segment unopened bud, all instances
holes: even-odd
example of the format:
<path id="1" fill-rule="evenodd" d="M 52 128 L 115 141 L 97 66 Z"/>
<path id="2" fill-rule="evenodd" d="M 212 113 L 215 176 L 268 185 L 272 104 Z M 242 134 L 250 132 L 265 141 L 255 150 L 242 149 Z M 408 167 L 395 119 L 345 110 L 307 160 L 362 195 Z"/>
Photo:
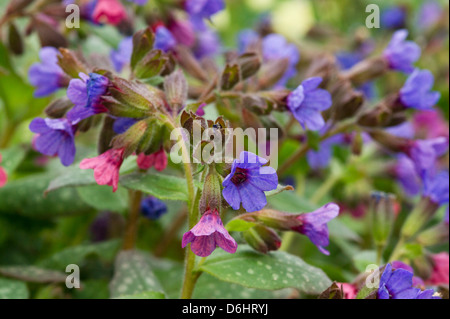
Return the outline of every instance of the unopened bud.
<path id="1" fill-rule="evenodd" d="M 437 211 L 440 205 L 434 202 L 430 198 L 426 197 L 422 197 L 420 201 L 413 210 L 407 218 L 401 230 L 401 235 L 406 239 L 413 237 L 419 230 L 427 224 Z"/>
<path id="2" fill-rule="evenodd" d="M 73 105 L 71 101 L 66 97 L 62 97 L 55 100 L 48 105 L 44 110 L 47 115 L 52 118 L 62 118 L 65 114 Z"/>
<path id="3" fill-rule="evenodd" d="M 441 223 L 439 224 L 427 229 L 422 232 L 417 236 L 416 241 L 421 245 L 425 247 L 441 244 L 448 243 L 449 239 L 449 225 L 445 223 Z"/>
<path id="4" fill-rule="evenodd" d="M 237 59 L 240 69 L 241 74 L 241 78 L 244 80 L 252 76 L 258 72 L 261 66 L 261 59 L 258 54 L 252 52 L 248 52 L 238 57 Z"/>
<path id="5" fill-rule="evenodd" d="M 238 64 L 232 64 L 234 65 L 227 64 L 222 74 L 221 81 L 221 89 L 224 90 L 230 90 L 241 80 L 240 73 L 240 68 Z"/>
<path id="6" fill-rule="evenodd" d="M 65 73 L 69 76 L 73 78 L 78 78 L 79 73 L 83 73 L 88 74 L 87 68 L 81 61 L 73 52 L 69 50 L 64 48 L 59 48 L 60 53 L 58 56 L 58 64 Z"/>
<path id="7" fill-rule="evenodd" d="M 181 109 L 184 105 L 187 99 L 188 89 L 188 85 L 185 77 L 182 70 L 178 68 L 178 70 L 174 72 L 169 76 L 165 77 L 164 88 L 166 94 L 167 102 L 176 110 Z"/>
<path id="8" fill-rule="evenodd" d="M 394 216 L 395 196 L 393 195 L 380 192 L 376 192 L 372 194 L 370 208 L 372 220 L 372 232 L 375 244 L 379 246 L 384 246 L 387 242 L 389 238 L 393 224 L 394 220 Z"/>
<path id="9" fill-rule="evenodd" d="M 298 215 L 287 213 L 269 209 L 265 209 L 254 214 L 255 220 L 260 222 L 269 227 L 279 230 L 285 231 L 289 231 L 298 227 L 302 225 L 302 222 L 298 219 Z"/>
<path id="10" fill-rule="evenodd" d="M 351 81 L 354 85 L 354 86 L 358 87 L 377 78 L 381 76 L 389 69 L 387 61 L 382 57 L 373 58 L 364 60 L 355 65 L 350 69 L 343 72 L 342 77 Z"/>
<path id="11" fill-rule="evenodd" d="M 273 87 L 277 83 L 278 83 L 285 73 L 289 66 L 289 59 L 278 59 L 276 60 L 271 60 L 263 64 L 261 68 L 261 75 L 258 80 L 258 85 L 260 89 L 264 89 Z"/>
<path id="12" fill-rule="evenodd" d="M 116 149 L 125 148 L 124 154 L 124 158 L 128 156 L 135 152 L 138 146 L 148 127 L 148 124 L 146 120 L 141 120 L 136 123 L 130 127 L 127 131 L 121 134 L 116 136 L 112 141 L 112 143 Z"/>
<path id="13" fill-rule="evenodd" d="M 21 55 L 22 54 L 24 50 L 22 36 L 14 23 L 10 23 L 9 25 L 8 32 L 8 46 L 11 51 L 12 52 L 17 55 Z"/>
<path id="14" fill-rule="evenodd" d="M 375 141 L 383 146 L 389 150 L 393 151 L 394 152 L 401 152 L 405 151 L 409 149 L 411 143 L 410 140 L 392 135 L 382 130 L 372 130 L 369 134 Z"/>
<path id="15" fill-rule="evenodd" d="M 281 245 L 281 239 L 277 233 L 272 229 L 261 225 L 257 225 L 242 233 L 246 242 L 254 249 L 262 253 L 266 254 L 270 251 L 274 251 L 279 249 Z"/>
<path id="16" fill-rule="evenodd" d="M 133 36 L 133 49 L 130 61 L 130 65 L 133 70 L 136 67 L 137 63 L 143 59 L 145 55 L 153 49 L 153 46 L 155 37 L 150 27 L 142 30 L 137 31 Z"/>
<path id="17" fill-rule="evenodd" d="M 351 146 L 352 154 L 356 155 L 358 156 L 362 154 L 362 153 L 364 142 L 361 132 L 356 132 L 353 138 Z"/>
<path id="18" fill-rule="evenodd" d="M 214 167 L 210 166 L 208 174 L 205 179 L 203 190 L 199 205 L 200 212 L 204 212 L 210 210 L 214 210 L 221 211 L 222 195 L 222 180 L 219 174 L 215 171 Z"/>

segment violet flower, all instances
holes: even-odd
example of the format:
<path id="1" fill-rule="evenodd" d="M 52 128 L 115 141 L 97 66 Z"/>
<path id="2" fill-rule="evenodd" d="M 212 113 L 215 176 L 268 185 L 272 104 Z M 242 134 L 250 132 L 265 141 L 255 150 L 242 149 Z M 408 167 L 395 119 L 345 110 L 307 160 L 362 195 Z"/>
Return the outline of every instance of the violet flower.
<path id="1" fill-rule="evenodd" d="M 435 1 L 426 1 L 421 7 L 419 11 L 419 13 L 417 21 L 417 25 L 422 29 L 426 29 L 438 23 L 442 16 L 443 10 L 439 2 Z"/>
<path id="2" fill-rule="evenodd" d="M 71 79 L 67 92 L 67 96 L 75 106 L 67 113 L 67 118 L 73 122 L 78 122 L 96 114 L 107 112 L 107 108 L 101 103 L 101 96 L 107 93 L 109 82 L 108 78 L 96 73 L 90 73 L 88 77 L 85 73 L 80 73 L 79 75 L 81 79 Z"/>
<path id="3" fill-rule="evenodd" d="M 392 126 L 385 129 L 385 131 L 394 136 L 403 138 L 408 139 L 413 139 L 415 136 L 415 132 L 413 124 L 410 122 L 405 122 L 396 126 Z"/>
<path id="4" fill-rule="evenodd" d="M 329 92 L 323 89 L 318 88 L 323 79 L 319 77 L 315 77 L 303 81 L 301 85 L 290 94 L 287 99 L 287 103 L 288 107 L 294 116 L 304 129 L 308 128 L 310 130 L 319 130 L 324 127 L 325 123 L 321 113 L 331 107 L 332 103 L 331 96 Z"/>
<path id="5" fill-rule="evenodd" d="M 449 203 L 449 173 L 444 171 L 437 174 L 433 174 L 432 172 L 427 172 L 424 182 L 424 196 L 428 197 L 433 202 L 440 205 L 444 205 Z"/>
<path id="6" fill-rule="evenodd" d="M 278 185 L 278 177 L 275 170 L 271 167 L 262 165 L 267 164 L 267 160 L 249 152 L 244 151 L 240 155 L 239 159 L 234 160 L 232 166 L 231 173 L 227 176 L 223 182 L 223 197 L 234 210 L 239 210 L 241 202 L 246 212 L 252 212 L 261 210 L 267 203 L 266 197 L 264 192 L 276 189 Z"/>
<path id="7" fill-rule="evenodd" d="M 381 17 L 381 23 L 382 27 L 390 29 L 399 29 L 405 27 L 406 23 L 406 19 L 407 17 L 405 9 L 399 6 L 394 6 L 386 9 L 382 12 Z"/>
<path id="8" fill-rule="evenodd" d="M 29 129 L 38 135 L 34 141 L 35 148 L 42 154 L 50 156 L 59 156 L 61 162 L 64 166 L 68 166 L 73 163 L 76 151 L 74 140 L 75 126 L 68 120 L 64 118 L 60 119 L 36 118 L 29 124 Z"/>
<path id="9" fill-rule="evenodd" d="M 141 202 L 141 212 L 143 216 L 152 220 L 156 220 L 158 219 L 163 215 L 167 213 L 167 205 L 162 201 L 158 199 L 151 196 L 144 198 Z"/>
<path id="10" fill-rule="evenodd" d="M 309 165 L 311 169 L 315 170 L 322 169 L 328 167 L 332 157 L 333 153 L 333 146 L 343 144 L 345 141 L 345 134 L 338 134 L 327 139 L 321 142 L 319 146 L 318 150 L 312 150 L 308 151 L 307 156 L 307 160 Z"/>
<path id="11" fill-rule="evenodd" d="M 422 184 L 421 177 L 417 173 L 414 163 L 410 158 L 403 154 L 398 156 L 397 162 L 394 168 L 395 174 L 398 180 L 402 186 L 404 190 L 407 195 L 412 196 L 418 195 L 422 188 Z"/>
<path id="12" fill-rule="evenodd" d="M 131 57 L 133 48 L 133 44 L 132 37 L 127 37 L 123 39 L 122 39 L 118 46 L 118 48 L 110 52 L 110 58 L 116 71 L 117 72 L 121 72 L 121 71 L 125 65 L 129 64 Z"/>
<path id="13" fill-rule="evenodd" d="M 197 40 L 195 46 L 193 50 L 195 57 L 199 60 L 205 57 L 212 57 L 219 53 L 221 49 L 221 45 L 220 40 L 216 32 L 210 28 L 206 28 L 205 30 L 198 33 L 197 36 Z"/>
<path id="14" fill-rule="evenodd" d="M 138 5 L 142 6 L 146 4 L 148 0 L 127 0 L 128 2 L 132 2 Z"/>
<path id="15" fill-rule="evenodd" d="M 421 54 L 421 50 L 419 46 L 415 43 L 411 41 L 405 41 L 408 35 L 408 31 L 404 29 L 395 32 L 388 46 L 384 51 L 384 56 L 388 63 L 391 69 L 407 73 L 410 73 L 414 70 L 413 63 L 417 61 Z"/>
<path id="16" fill-rule="evenodd" d="M 183 249 L 187 244 L 191 243 L 191 249 L 194 254 L 201 257 L 208 257 L 216 248 L 218 246 L 229 253 L 235 253 L 237 248 L 237 244 L 224 227 L 219 214 L 218 210 L 207 210 L 202 216 L 199 222 L 189 231 L 183 235 L 182 244 Z"/>
<path id="17" fill-rule="evenodd" d="M 291 79 L 296 73 L 296 66 L 300 60 L 300 56 L 299 52 L 297 48 L 294 44 L 288 43 L 285 38 L 281 35 L 277 34 L 268 34 L 262 41 L 262 45 L 263 57 L 265 61 L 288 59 L 289 63 L 288 68 L 283 76 L 280 80 L 276 85 L 276 87 L 284 87 L 289 79 Z"/>
<path id="18" fill-rule="evenodd" d="M 311 241 L 312 243 L 316 245 L 321 252 L 326 255 L 329 255 L 329 252 L 323 248 L 329 246 L 329 233 L 327 223 L 331 220 L 335 218 L 339 215 L 339 206 L 333 203 L 329 203 L 315 211 L 310 213 L 301 214 L 296 218 L 301 221 L 302 225 L 297 227 L 293 230 L 307 236 Z"/>
<path id="19" fill-rule="evenodd" d="M 369 48 L 368 52 L 364 52 L 366 48 L 361 48 L 355 52 L 341 52 L 336 54 L 336 58 L 339 65 L 340 65 L 341 69 L 345 70 L 349 69 L 364 59 L 373 49 Z M 375 91 L 375 87 L 374 82 L 367 82 L 356 88 L 363 93 L 366 98 L 370 99 L 374 98 L 376 94 Z"/>
<path id="20" fill-rule="evenodd" d="M 434 168 L 437 159 L 443 155 L 448 151 L 449 141 L 446 137 L 440 137 L 432 139 L 424 140 L 419 140 L 413 141 L 406 151 L 407 155 L 412 159 L 415 165 L 417 171 L 419 175 L 423 178 L 425 173 Z"/>
<path id="21" fill-rule="evenodd" d="M 59 51 L 53 47 L 44 47 L 40 49 L 39 55 L 41 62 L 33 64 L 30 68 L 28 73 L 29 81 L 37 89 L 34 93 L 34 97 L 43 97 L 49 95 L 65 85 L 65 74 L 58 64 L 58 57 Z"/>
<path id="22" fill-rule="evenodd" d="M 241 31 L 238 35 L 238 52 L 241 54 L 245 53 L 250 46 L 258 42 L 260 37 L 259 36 L 257 32 L 251 29 L 246 29 Z"/>
<path id="23" fill-rule="evenodd" d="M 113 187 L 113 193 L 117 190 L 118 186 L 119 176 L 119 171 L 123 162 L 124 150 L 123 148 L 121 149 L 111 149 L 96 157 L 88 159 L 83 159 L 80 164 L 81 169 L 94 169 L 94 177 L 98 185 L 109 185 Z"/>
<path id="24" fill-rule="evenodd" d="M 431 91 L 434 83 L 434 78 L 431 72 L 427 70 L 422 70 L 416 69 L 409 77 L 403 87 L 400 91 L 400 100 L 405 107 L 421 110 L 430 110 L 439 100 L 441 96 L 439 92 L 435 92 Z"/>
<path id="25" fill-rule="evenodd" d="M 174 48 L 177 42 L 172 34 L 167 28 L 163 26 L 159 26 L 156 30 L 155 35 L 154 49 L 158 49 L 164 51 L 162 52 L 167 52 Z"/>
<path id="26" fill-rule="evenodd" d="M 427 290 L 423 291 L 421 289 L 413 287 L 413 273 L 407 270 L 403 269 L 393 269 L 392 264 L 387 264 L 385 269 L 382 275 L 380 280 L 380 284 L 377 295 L 378 295 L 378 299 L 441 299 L 438 297 L 433 297 L 435 291 L 431 290 Z"/>
<path id="27" fill-rule="evenodd" d="M 134 118 L 120 117 L 116 119 L 113 125 L 113 130 L 116 134 L 120 134 L 124 133 L 132 126 L 136 123 L 137 123 L 138 120 Z"/>
<path id="28" fill-rule="evenodd" d="M 225 4 L 224 0 L 187 0 L 185 3 L 185 10 L 189 13 L 191 22 L 197 30 L 204 30 L 205 26 L 203 19 L 210 19 L 212 15 L 224 9 L 225 8 Z"/>

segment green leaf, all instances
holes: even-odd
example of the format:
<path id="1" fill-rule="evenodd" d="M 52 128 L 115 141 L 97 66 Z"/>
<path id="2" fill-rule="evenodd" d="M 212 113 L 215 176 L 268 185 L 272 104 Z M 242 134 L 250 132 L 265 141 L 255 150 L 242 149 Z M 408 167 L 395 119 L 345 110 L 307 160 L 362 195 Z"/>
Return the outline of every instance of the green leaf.
<path id="1" fill-rule="evenodd" d="M 91 255 L 95 255 L 99 256 L 103 260 L 108 261 L 113 260 L 116 253 L 120 246 L 121 242 L 120 240 L 113 240 L 96 244 L 83 245 L 72 247 L 67 248 L 55 254 L 48 259 L 41 262 L 40 265 L 46 268 L 65 270 L 67 265 L 73 264 L 81 265 L 83 261 L 87 256 Z"/>
<path id="2" fill-rule="evenodd" d="M 25 299 L 29 298 L 29 294 L 28 289 L 25 283 L 21 281 L 14 280 L 2 278 L 0 278 L 0 299 Z"/>
<path id="3" fill-rule="evenodd" d="M 376 296 L 377 288 L 369 288 L 366 286 L 364 286 L 358 293 L 356 299 L 376 299 Z"/>
<path id="4" fill-rule="evenodd" d="M 265 192 L 266 197 L 268 197 L 276 195 L 284 191 L 293 191 L 294 189 L 295 188 L 289 185 L 286 186 L 282 185 L 278 185 L 276 189 L 274 190 Z"/>
<path id="5" fill-rule="evenodd" d="M 149 292 L 156 293 L 165 294 L 161 286 L 153 272 L 147 256 L 143 253 L 133 250 L 128 251 L 121 251 L 116 258 L 114 276 L 110 284 L 110 290 L 111 298 L 116 298 L 124 296 L 130 296 Z"/>
<path id="6" fill-rule="evenodd" d="M 131 295 L 127 295 L 118 297 L 117 299 L 165 299 L 165 297 L 164 293 L 152 291 L 147 291 L 149 292 L 144 292 Z"/>
<path id="7" fill-rule="evenodd" d="M 365 272 L 367 267 L 368 266 L 376 263 L 376 252 L 374 251 L 365 250 L 353 255 L 353 261 L 356 268 L 361 272 Z"/>
<path id="8" fill-rule="evenodd" d="M 257 224 L 240 219 L 234 219 L 227 223 L 226 228 L 229 232 L 233 231 L 242 232 L 246 231 L 251 228 L 255 226 Z"/>
<path id="9" fill-rule="evenodd" d="M 3 188 L 0 188 L 0 213 L 19 214 L 34 217 L 45 218 L 50 217 L 65 216 L 84 213 L 91 211 L 92 209 L 81 201 L 75 189 L 62 189 L 44 196 L 44 192 L 52 177 L 46 174 L 36 175 L 8 182 Z"/>
<path id="10" fill-rule="evenodd" d="M 96 184 L 94 177 L 91 170 L 83 170 L 78 167 L 78 164 L 73 167 L 67 168 L 62 175 L 59 176 L 52 180 L 45 191 L 46 194 L 50 192 L 61 188 L 70 187 L 92 185 Z"/>
<path id="11" fill-rule="evenodd" d="M 15 146 L 10 148 L 1 151 L 2 157 L 2 161 L 0 165 L 5 169 L 9 176 L 10 175 L 11 175 L 21 163 L 24 158 L 26 154 L 26 149 L 20 146 Z"/>
<path id="12" fill-rule="evenodd" d="M 128 206 L 128 193 L 125 188 L 120 188 L 114 193 L 111 187 L 106 185 L 88 185 L 90 186 L 78 187 L 77 190 L 78 194 L 83 201 L 90 206 L 98 210 L 103 211 L 103 210 L 108 211 L 121 212 L 126 210 Z"/>
<path id="13" fill-rule="evenodd" d="M 270 206 L 275 209 L 286 212 L 298 213 L 303 212 L 311 212 L 317 209 L 317 205 L 310 203 L 308 199 L 304 198 L 293 192 L 282 192 L 276 196 L 272 196 L 267 199 Z"/>
<path id="14" fill-rule="evenodd" d="M 265 255 L 256 252 L 246 245 L 240 245 L 238 251 L 234 254 L 230 254 L 219 251 L 207 259 L 205 263 L 198 269 L 214 276 L 223 281 L 234 283 L 247 287 L 260 289 L 275 290 L 286 288 L 295 288 L 303 292 L 311 294 L 319 294 L 330 286 L 331 282 L 322 270 L 306 264 L 303 260 L 296 256 L 280 251 L 275 252 Z"/>
<path id="15" fill-rule="evenodd" d="M 123 176 L 120 180 L 121 184 L 122 185 L 127 188 L 141 191 L 163 200 L 176 200 L 187 201 L 188 199 L 187 184 L 185 179 L 173 176 L 152 172 L 147 173 L 134 173 Z"/>
<path id="16" fill-rule="evenodd" d="M 50 283 L 65 282 L 66 278 L 66 274 L 61 272 L 37 267 L 33 266 L 2 266 L 0 269 L 0 273 L 4 276 L 22 280 L 23 281 L 33 282 L 38 283 Z"/>

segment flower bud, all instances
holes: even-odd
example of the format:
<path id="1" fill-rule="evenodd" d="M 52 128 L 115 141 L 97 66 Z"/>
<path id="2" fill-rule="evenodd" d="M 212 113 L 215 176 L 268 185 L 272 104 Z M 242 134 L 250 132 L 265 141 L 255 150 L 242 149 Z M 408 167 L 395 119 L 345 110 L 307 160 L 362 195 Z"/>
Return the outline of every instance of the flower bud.
<path id="1" fill-rule="evenodd" d="M 256 213 L 252 213 L 255 220 L 260 222 L 267 226 L 278 230 L 289 231 L 298 227 L 302 225 L 302 222 L 298 219 L 298 215 L 278 211 L 269 209 L 265 209 Z M 249 214 L 244 214 L 243 216 L 245 220 L 245 215 Z"/>
<path id="2" fill-rule="evenodd" d="M 352 140 L 351 149 L 353 154 L 358 156 L 362 154 L 363 147 L 364 143 L 364 140 L 362 135 L 361 132 L 356 132 Z"/>
<path id="3" fill-rule="evenodd" d="M 388 240 L 390 235 L 394 220 L 394 215 L 395 196 L 390 194 L 386 194 L 381 192 L 376 192 L 372 194 L 370 205 L 370 208 L 372 220 L 372 232 L 375 244 L 378 246 L 384 247 Z"/>
<path id="4" fill-rule="evenodd" d="M 186 103 L 188 91 L 188 85 L 185 77 L 182 70 L 178 69 L 178 70 L 174 72 L 169 76 L 166 77 L 164 83 L 164 88 L 166 95 L 167 101 L 170 105 L 173 108 L 177 111 L 181 109 L 184 105 Z"/>
<path id="5" fill-rule="evenodd" d="M 17 54 L 15 55 L 20 55 L 22 54 L 24 50 L 22 37 L 19 31 L 14 23 L 10 23 L 8 29 L 8 46 L 12 53 Z"/>
<path id="6" fill-rule="evenodd" d="M 434 202 L 428 197 L 422 197 L 420 201 L 413 210 L 408 217 L 403 225 L 401 231 L 401 235 L 406 239 L 410 238 L 416 234 L 423 226 L 425 226 L 434 215 L 439 208 L 439 204 Z"/>
<path id="7" fill-rule="evenodd" d="M 388 69 L 388 64 L 383 57 L 373 58 L 364 60 L 355 65 L 350 69 L 343 72 L 342 76 L 346 79 L 350 80 L 354 85 L 354 86 L 358 87 L 379 77 L 385 73 Z"/>
<path id="8" fill-rule="evenodd" d="M 369 134 L 375 141 L 383 146 L 389 150 L 395 152 L 403 152 L 409 149 L 411 143 L 410 140 L 392 135 L 382 130 L 372 130 Z"/>
<path id="9" fill-rule="evenodd" d="M 139 61 L 143 59 L 146 54 L 153 49 L 154 39 L 155 41 L 155 36 L 150 27 L 142 30 L 137 31 L 133 36 L 133 51 L 131 56 L 130 65 L 133 70 Z"/>
<path id="10" fill-rule="evenodd" d="M 241 78 L 244 80 L 252 76 L 258 72 L 261 66 L 261 59 L 258 54 L 251 52 L 242 55 L 237 58 L 238 63 L 240 68 Z"/>
<path id="11" fill-rule="evenodd" d="M 205 179 L 202 195 L 200 200 L 199 207 L 200 211 L 202 212 L 210 210 L 214 210 L 221 211 L 222 195 L 222 180 L 213 167 L 210 166 L 208 174 Z"/>
<path id="12" fill-rule="evenodd" d="M 65 114 L 73 105 L 73 104 L 67 97 L 64 97 L 57 99 L 52 102 L 46 107 L 44 111 L 49 117 L 54 118 L 62 118 Z"/>
<path id="13" fill-rule="evenodd" d="M 241 80 L 240 73 L 240 68 L 238 64 L 227 64 L 222 74 L 221 81 L 221 89 L 224 90 L 230 90 Z"/>
<path id="14" fill-rule="evenodd" d="M 441 244 L 448 243 L 449 239 L 449 225 L 444 223 L 439 224 L 427 229 L 422 232 L 417 236 L 416 241 L 422 246 L 426 247 Z"/>
<path id="15" fill-rule="evenodd" d="M 88 74 L 87 68 L 77 57 L 73 52 L 69 50 L 64 48 L 60 48 L 58 58 L 58 64 L 65 73 L 69 76 L 75 79 L 79 77 L 79 73 L 83 73 Z"/>
<path id="16" fill-rule="evenodd" d="M 281 59 L 271 60 L 264 63 L 261 68 L 260 76 L 258 80 L 258 88 L 263 89 L 274 87 L 272 86 L 279 82 L 289 68 L 289 59 Z"/>
<path id="17" fill-rule="evenodd" d="M 257 225 L 242 233 L 246 242 L 254 249 L 262 253 L 266 254 L 270 251 L 274 251 L 279 249 L 281 245 L 281 239 L 277 233 L 273 230 L 267 227 L 261 225 Z"/>

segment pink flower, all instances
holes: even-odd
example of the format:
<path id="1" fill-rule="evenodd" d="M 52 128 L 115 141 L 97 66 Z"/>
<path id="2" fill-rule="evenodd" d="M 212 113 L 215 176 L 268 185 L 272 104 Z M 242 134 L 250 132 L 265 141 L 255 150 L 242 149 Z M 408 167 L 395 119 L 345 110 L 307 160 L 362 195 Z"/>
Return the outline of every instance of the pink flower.
<path id="1" fill-rule="evenodd" d="M 84 159 L 80 164 L 80 169 L 94 169 L 94 177 L 98 185 L 109 185 L 113 187 L 113 193 L 117 190 L 118 186 L 119 176 L 119 171 L 123 161 L 124 149 L 111 149 L 100 155 L 96 157 L 88 159 Z"/>
<path id="2" fill-rule="evenodd" d="M 357 295 L 358 290 L 357 289 L 354 285 L 347 283 L 338 283 L 338 286 L 341 286 L 344 296 L 344 299 L 355 299 Z"/>
<path id="3" fill-rule="evenodd" d="M 145 170 L 147 170 L 153 167 L 158 171 L 162 171 L 167 167 L 168 161 L 167 157 L 162 147 L 160 150 L 156 152 L 149 155 L 145 155 L 144 153 L 140 153 L 137 158 L 137 163 L 139 168 Z"/>
<path id="4" fill-rule="evenodd" d="M 209 256 L 215 249 L 217 245 L 229 253 L 235 253 L 237 248 L 237 244 L 224 227 L 220 217 L 219 213 L 216 209 L 206 211 L 202 216 L 199 222 L 189 231 L 184 234 L 182 241 L 182 248 L 186 247 L 188 243 L 191 243 L 191 249 L 197 256 L 204 257 Z"/>
<path id="5" fill-rule="evenodd" d="M 5 170 L 1 167 L 0 168 L 0 187 L 2 187 L 6 184 L 7 180 L 7 174 Z M 0 164 L 2 161 L 2 156 L 0 153 Z"/>
<path id="6" fill-rule="evenodd" d="M 117 0 L 98 0 L 97 4 L 93 12 L 92 19 L 97 23 L 101 23 L 106 22 L 110 24 L 115 25 L 119 24 L 122 20 L 126 18 L 126 13 L 125 9 L 121 3 Z"/>
<path id="7" fill-rule="evenodd" d="M 433 255 L 432 257 L 433 263 L 434 264 L 432 273 L 431 277 L 427 280 L 427 284 L 434 285 L 444 284 L 448 285 L 449 283 L 449 254 L 445 252 L 442 253 Z"/>
<path id="8" fill-rule="evenodd" d="M 414 128 L 420 137 L 426 139 L 431 139 L 439 137 L 449 137 L 449 128 L 440 111 L 430 110 L 417 112 L 414 116 L 413 121 Z"/>

